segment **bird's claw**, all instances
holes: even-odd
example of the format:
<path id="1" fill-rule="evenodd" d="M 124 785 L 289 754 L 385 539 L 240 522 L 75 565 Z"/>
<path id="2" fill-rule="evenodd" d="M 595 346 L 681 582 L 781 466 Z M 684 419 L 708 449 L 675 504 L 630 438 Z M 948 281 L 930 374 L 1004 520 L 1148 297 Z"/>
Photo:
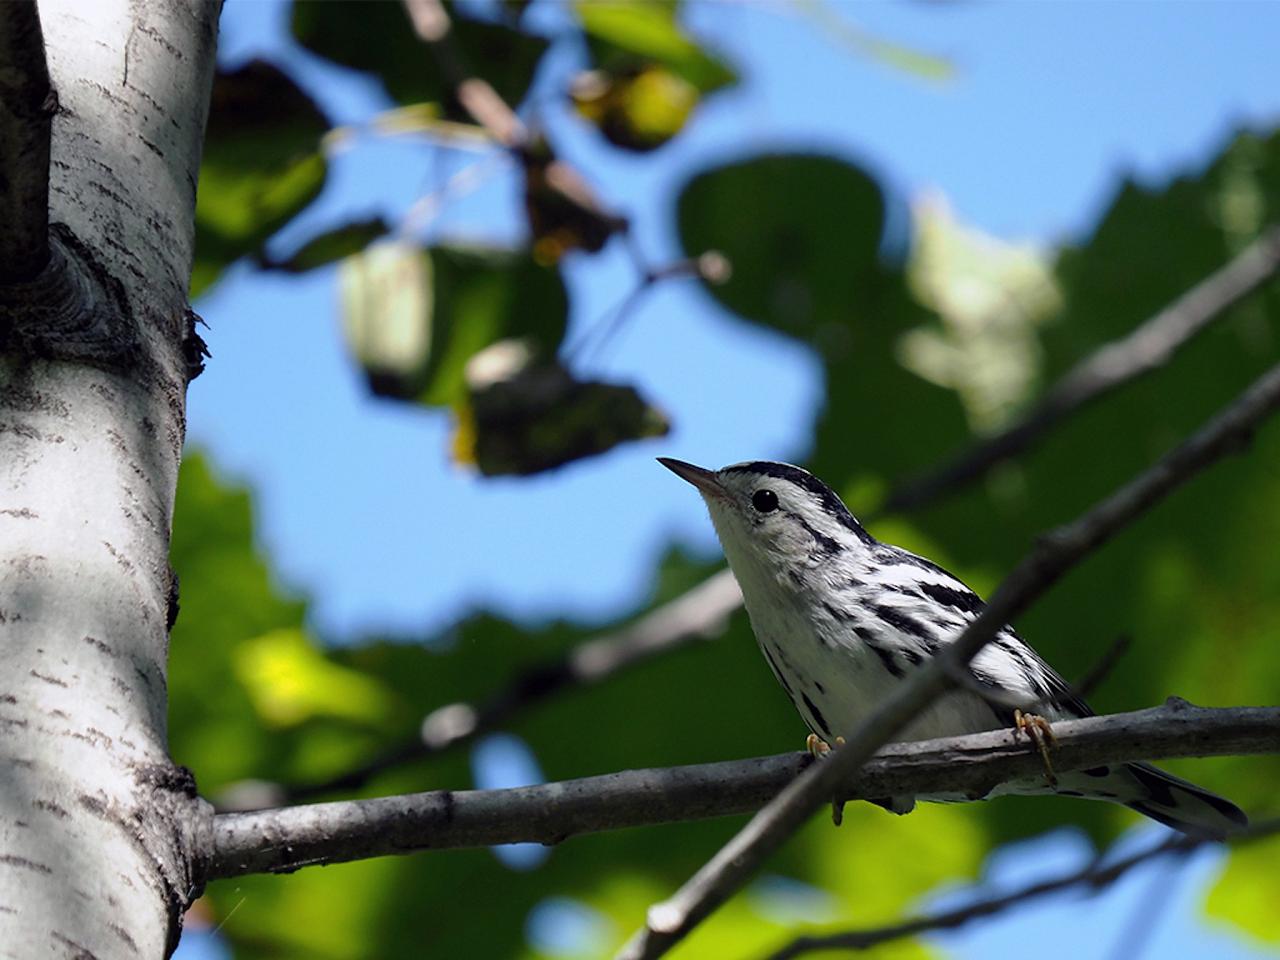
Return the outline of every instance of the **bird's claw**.
<path id="1" fill-rule="evenodd" d="M 816 759 L 821 759 L 831 752 L 834 747 L 811 732 L 806 739 L 806 751 Z M 840 799 L 832 799 L 832 820 L 834 825 L 838 827 L 842 824 L 845 801 Z M 844 746 L 845 739 L 838 735 L 835 739 L 835 747 Z"/>
<path id="2" fill-rule="evenodd" d="M 1041 756 L 1045 770 L 1046 782 L 1051 786 L 1057 786 L 1057 778 L 1051 763 L 1049 749 L 1056 741 L 1049 721 L 1039 715 L 1026 713 L 1019 709 L 1014 710 L 1015 728 L 1015 737 L 1018 732 L 1025 734 L 1035 746 Z"/>

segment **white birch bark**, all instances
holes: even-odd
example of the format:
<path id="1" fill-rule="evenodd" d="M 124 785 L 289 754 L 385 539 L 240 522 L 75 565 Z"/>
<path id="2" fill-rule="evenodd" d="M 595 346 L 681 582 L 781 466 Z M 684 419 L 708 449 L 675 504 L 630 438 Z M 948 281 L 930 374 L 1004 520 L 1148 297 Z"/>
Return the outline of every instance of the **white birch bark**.
<path id="1" fill-rule="evenodd" d="M 210 0 L 40 0 L 50 75 L 61 106 L 53 124 L 50 206 L 55 254 L 49 269 L 29 285 L 0 290 L 0 957 L 158 957 L 173 949 L 197 871 L 191 860 L 200 819 L 192 783 L 168 759 L 165 740 L 169 530 L 185 420 L 186 291 L 191 259 L 196 175 L 213 68 L 218 2 Z"/>

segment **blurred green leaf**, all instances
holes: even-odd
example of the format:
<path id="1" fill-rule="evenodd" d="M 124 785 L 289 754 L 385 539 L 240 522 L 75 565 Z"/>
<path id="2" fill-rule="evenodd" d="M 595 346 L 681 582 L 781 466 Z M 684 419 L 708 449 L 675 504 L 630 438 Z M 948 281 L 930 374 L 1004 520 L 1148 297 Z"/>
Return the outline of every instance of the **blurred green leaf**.
<path id="1" fill-rule="evenodd" d="M 641 152 L 656 149 L 680 132 L 703 97 L 738 80 L 734 72 L 686 35 L 678 22 L 679 4 L 622 0 L 579 0 L 575 6 L 587 40 L 593 68 L 579 75 L 572 84 L 571 97 L 579 114 L 597 127 L 608 140 L 619 147 Z"/>
<path id="2" fill-rule="evenodd" d="M 340 64 L 375 74 L 393 100 L 403 105 L 427 101 L 443 104 L 447 118 L 462 122 L 471 118 L 454 99 L 429 47 L 418 38 L 402 3 L 355 0 L 328 0 L 322 3 L 294 2 L 290 29 L 299 42 L 312 52 Z M 507 104 L 515 109 L 525 96 L 548 41 L 504 25 L 483 22 L 458 15 L 454 5 L 450 35 L 469 71 L 489 82 Z"/>
<path id="3" fill-rule="evenodd" d="M 464 368 L 473 355 L 500 340 L 519 336 L 540 356 L 553 357 L 565 333 L 568 303 L 563 281 L 556 269 L 537 265 L 525 253 L 477 248 L 437 247 L 425 249 L 402 243 L 379 244 L 345 261 L 340 272 L 344 325 L 349 347 L 364 369 L 372 390 L 379 395 L 437 406 L 459 408 L 468 402 Z"/>
<path id="4" fill-rule="evenodd" d="M 850 22 L 836 9 L 821 0 L 800 0 L 795 5 L 796 9 L 812 18 L 817 25 L 836 41 L 859 55 L 926 80 L 941 83 L 954 79 L 956 72 L 954 64 L 948 59 L 919 51 L 876 35 Z"/>
<path id="5" fill-rule="evenodd" d="M 702 95 L 736 82 L 736 75 L 731 69 L 686 35 L 678 21 L 680 6 L 674 2 L 646 2 L 642 0 L 577 0 L 574 6 L 588 41 L 594 64 L 601 69 L 615 74 L 654 64 L 661 65 L 691 85 Z"/>
<path id="6" fill-rule="evenodd" d="M 303 630 L 283 627 L 239 643 L 232 662 L 237 675 L 263 721 L 273 726 L 293 726 L 317 716 L 333 717 L 377 727 L 390 715 L 392 705 L 388 690 L 362 673 L 335 665 L 319 650 Z"/>
<path id="7" fill-rule="evenodd" d="M 233 71 L 218 71 L 215 79 L 200 171 L 196 210 L 196 247 L 191 290 L 193 298 L 213 283 L 224 268 L 239 257 L 257 251 L 263 242 L 315 198 L 324 184 L 327 167 L 319 146 L 329 123 L 311 99 L 278 68 L 259 59 Z"/>
<path id="8" fill-rule="evenodd" d="M 1280 837 L 1274 837 L 1233 848 L 1226 869 L 1210 893 L 1206 906 L 1209 916 L 1228 920 L 1258 939 L 1271 944 L 1280 943 L 1280 912 L 1276 908 L 1276 866 L 1280 851 Z"/>
<path id="9" fill-rule="evenodd" d="M 606 138 L 617 146 L 641 152 L 656 149 L 682 130 L 698 103 L 699 93 L 694 86 L 666 67 L 653 65 L 624 73 L 611 73 L 595 70 L 581 74 L 575 79 L 570 92 L 575 108 L 580 115 L 598 127 Z"/>
<path id="10" fill-rule="evenodd" d="M 666 415 L 646 402 L 633 386 L 578 380 L 557 363 L 539 362 L 531 351 L 514 341 L 504 341 L 475 356 L 468 367 L 470 392 L 469 405 L 459 410 L 459 424 L 453 451 L 458 462 L 475 465 L 484 476 L 533 474 L 605 452 L 623 442 L 666 435 L 670 427 Z"/>
<path id="11" fill-rule="evenodd" d="M 266 268 L 294 274 L 310 271 L 361 252 L 373 242 L 387 234 L 390 228 L 380 216 L 366 220 L 350 222 L 312 237 L 286 258 L 278 260 L 265 258 L 262 264 Z"/>
<path id="12" fill-rule="evenodd" d="M 813 340 L 825 324 L 851 324 L 860 312 L 865 322 L 877 322 L 871 309 L 859 310 L 869 291 L 881 285 L 879 256 L 886 211 L 885 201 L 879 185 L 861 169 L 831 157 L 801 154 L 761 155 L 698 173 L 681 191 L 678 202 L 678 223 L 683 247 L 691 257 L 715 248 L 732 263 L 732 276 L 724 283 L 706 286 L 709 293 L 738 315 L 805 340 Z"/>

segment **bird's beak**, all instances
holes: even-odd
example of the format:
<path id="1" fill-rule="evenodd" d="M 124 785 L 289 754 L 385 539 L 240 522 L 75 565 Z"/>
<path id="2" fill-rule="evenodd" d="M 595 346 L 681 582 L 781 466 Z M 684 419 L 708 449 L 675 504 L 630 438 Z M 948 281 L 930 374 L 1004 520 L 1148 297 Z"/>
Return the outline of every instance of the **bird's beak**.
<path id="1" fill-rule="evenodd" d="M 730 499 L 727 492 L 713 471 L 674 458 L 658 457 L 657 461 L 673 472 L 678 476 L 692 484 L 703 494 L 725 500 Z"/>

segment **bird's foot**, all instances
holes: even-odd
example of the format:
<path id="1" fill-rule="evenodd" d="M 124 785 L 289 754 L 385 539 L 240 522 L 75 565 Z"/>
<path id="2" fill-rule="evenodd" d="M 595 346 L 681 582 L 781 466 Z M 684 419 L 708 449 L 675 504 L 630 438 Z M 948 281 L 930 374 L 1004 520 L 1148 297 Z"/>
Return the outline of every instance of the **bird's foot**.
<path id="1" fill-rule="evenodd" d="M 1045 770 L 1046 782 L 1051 786 L 1057 786 L 1057 778 L 1050 759 L 1050 747 L 1056 742 L 1049 721 L 1039 715 L 1026 713 L 1019 709 L 1014 709 L 1015 735 L 1019 732 L 1026 735 L 1040 753 Z"/>
<path id="2" fill-rule="evenodd" d="M 832 745 L 823 740 L 815 734 L 811 733 L 806 739 L 806 751 L 816 758 L 821 758 L 827 755 L 833 749 Z M 845 742 L 844 738 L 839 736 L 835 738 L 835 747 L 842 746 Z"/>
<path id="3" fill-rule="evenodd" d="M 806 750 L 816 759 L 821 759 L 831 752 L 834 747 L 811 732 L 806 739 Z M 842 824 L 845 801 L 840 799 L 832 799 L 832 821 L 837 828 Z M 838 735 L 835 739 L 835 747 L 844 746 L 845 739 Z"/>

